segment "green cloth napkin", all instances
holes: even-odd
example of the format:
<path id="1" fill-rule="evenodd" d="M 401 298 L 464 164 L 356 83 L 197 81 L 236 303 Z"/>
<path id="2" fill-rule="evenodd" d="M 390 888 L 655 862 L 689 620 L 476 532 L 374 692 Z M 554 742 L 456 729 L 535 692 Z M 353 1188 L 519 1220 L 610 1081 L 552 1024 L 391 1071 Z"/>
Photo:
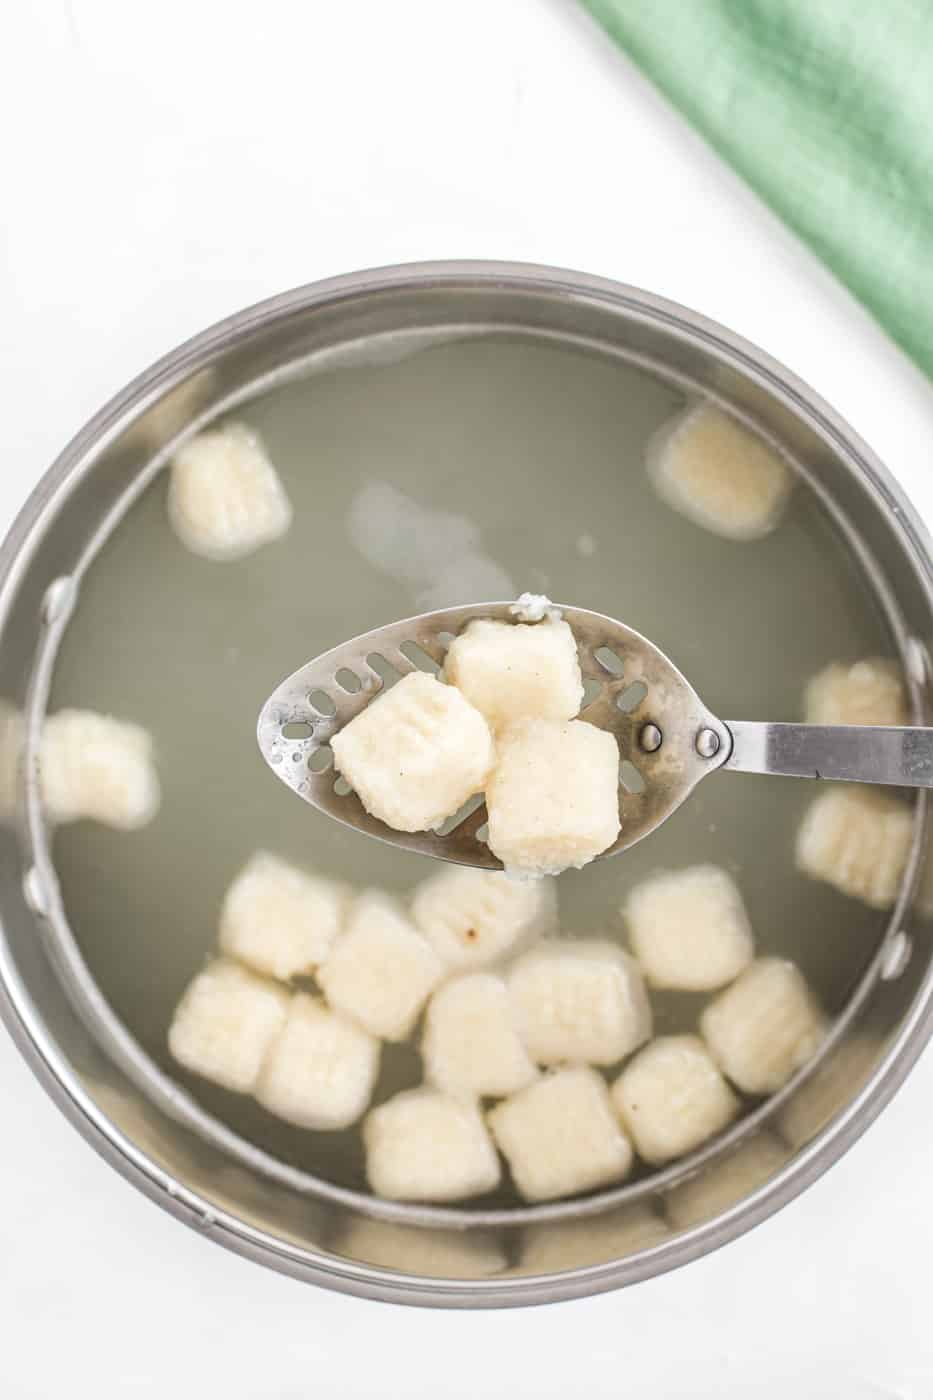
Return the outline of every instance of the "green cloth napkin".
<path id="1" fill-rule="evenodd" d="M 824 260 L 910 355 L 933 377 L 933 0 L 582 0 L 653 81 L 751 185 Z"/>

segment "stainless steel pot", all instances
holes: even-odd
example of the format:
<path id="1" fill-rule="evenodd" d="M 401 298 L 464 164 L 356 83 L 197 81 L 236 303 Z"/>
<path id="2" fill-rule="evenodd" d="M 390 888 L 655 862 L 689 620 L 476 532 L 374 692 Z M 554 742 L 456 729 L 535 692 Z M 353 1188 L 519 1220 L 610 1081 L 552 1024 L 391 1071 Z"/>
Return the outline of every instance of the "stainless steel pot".
<path id="1" fill-rule="evenodd" d="M 931 1033 L 931 931 L 914 906 L 925 853 L 923 802 L 918 803 L 914 856 L 888 930 L 820 1059 L 720 1141 L 650 1179 L 579 1203 L 479 1214 L 382 1206 L 282 1165 L 234 1137 L 155 1070 L 91 981 L 59 906 L 35 784 L 35 745 L 76 574 L 162 465 L 177 434 L 324 356 L 336 363 L 370 338 L 507 327 L 624 357 L 692 390 L 714 394 L 780 442 L 798 461 L 873 587 L 908 676 L 915 722 L 930 722 L 928 641 L 933 633 L 933 567 L 925 530 L 896 484 L 845 424 L 804 385 L 756 349 L 702 318 L 642 292 L 578 274 L 521 265 L 447 262 L 367 272 L 299 289 L 238 314 L 167 356 L 103 409 L 69 445 L 30 498 L 0 554 L 0 692 L 28 721 L 16 810 L 0 834 L 0 1011 L 19 1047 L 50 1094 L 93 1146 L 128 1179 L 180 1219 L 234 1250 L 294 1276 L 355 1294 L 408 1303 L 464 1307 L 521 1305 L 595 1293 L 663 1272 L 721 1245 L 778 1209 L 829 1167 L 877 1115 L 903 1079 Z"/>

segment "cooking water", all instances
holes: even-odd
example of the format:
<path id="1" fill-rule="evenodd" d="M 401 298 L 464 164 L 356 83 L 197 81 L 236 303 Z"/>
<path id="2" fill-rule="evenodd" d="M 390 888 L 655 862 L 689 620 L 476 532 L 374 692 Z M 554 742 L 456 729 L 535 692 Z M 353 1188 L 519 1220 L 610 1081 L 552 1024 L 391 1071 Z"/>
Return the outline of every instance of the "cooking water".
<path id="1" fill-rule="evenodd" d="M 330 1135 L 290 1127 L 253 1102 L 183 1073 L 169 1058 L 165 1034 L 180 994 L 215 946 L 222 894 L 248 857 L 260 847 L 354 883 L 405 892 L 434 866 L 353 832 L 300 804 L 269 772 L 255 745 L 256 714 L 276 682 L 302 661 L 359 632 L 431 608 L 539 592 L 618 617 L 666 650 L 715 712 L 738 718 L 796 720 L 806 679 L 829 661 L 893 654 L 893 643 L 871 593 L 816 497 L 801 482 L 779 529 L 761 541 L 737 544 L 706 533 L 670 510 L 654 493 L 644 468 L 647 441 L 686 402 L 683 390 L 617 358 L 527 337 L 491 334 L 435 344 L 386 363 L 337 363 L 263 393 L 235 413 L 260 432 L 295 506 L 295 524 L 284 540 L 239 563 L 214 563 L 194 556 L 175 538 L 165 517 L 166 474 L 160 475 L 106 544 L 86 579 L 58 661 L 51 707 L 82 706 L 139 722 L 154 735 L 164 792 L 162 810 L 150 828 L 127 835 L 82 822 L 57 833 L 55 855 L 69 919 L 93 978 L 145 1050 L 207 1109 L 280 1159 L 342 1184 L 365 1190 L 358 1129 Z M 881 938 L 885 917 L 799 875 L 793 867 L 794 832 L 813 789 L 804 782 L 723 774 L 703 786 L 658 832 L 628 853 L 558 879 L 563 934 L 621 937 L 620 903 L 631 884 L 657 868 L 712 860 L 736 874 L 749 909 L 759 950 L 796 959 L 831 1013 L 841 1009 Z M 417 1050 L 411 1045 L 386 1047 L 376 1102 L 421 1079 Z M 659 1032 L 694 1028 L 703 997 L 670 992 L 654 996 Z"/>

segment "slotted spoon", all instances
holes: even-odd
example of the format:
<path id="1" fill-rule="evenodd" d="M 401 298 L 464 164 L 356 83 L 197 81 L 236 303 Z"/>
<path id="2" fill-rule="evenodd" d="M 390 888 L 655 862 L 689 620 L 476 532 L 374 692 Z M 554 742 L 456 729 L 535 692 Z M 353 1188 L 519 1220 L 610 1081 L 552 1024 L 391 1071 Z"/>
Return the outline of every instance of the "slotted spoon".
<path id="1" fill-rule="evenodd" d="M 600 858 L 626 850 L 656 829 L 684 802 L 702 778 L 717 770 L 925 788 L 933 786 L 933 728 L 907 727 L 831 726 L 722 720 L 711 713 L 678 669 L 651 641 L 616 620 L 591 611 L 559 605 L 575 636 L 586 692 L 580 718 L 614 732 L 620 747 L 621 834 Z M 261 711 L 258 727 L 259 749 L 274 771 L 298 796 L 336 820 L 397 846 L 457 863 L 500 870 L 502 865 L 483 842 L 486 809 L 478 796 L 436 830 L 411 834 L 395 831 L 370 815 L 334 769 L 329 745 L 334 733 L 358 714 L 382 688 L 413 669 L 439 671 L 449 641 L 476 617 L 516 622 L 511 603 L 489 603 L 432 612 L 379 628 L 350 640 L 310 661 L 278 687 Z"/>

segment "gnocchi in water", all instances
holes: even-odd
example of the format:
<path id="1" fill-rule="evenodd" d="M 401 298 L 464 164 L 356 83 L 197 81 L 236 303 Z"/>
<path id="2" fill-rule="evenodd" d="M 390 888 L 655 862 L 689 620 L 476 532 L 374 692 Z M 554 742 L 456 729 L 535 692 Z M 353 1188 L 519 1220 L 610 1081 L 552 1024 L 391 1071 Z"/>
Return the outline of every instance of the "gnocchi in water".
<path id="1" fill-rule="evenodd" d="M 704 403 L 692 408 L 661 430 L 649 455 L 649 472 L 656 490 L 666 504 L 700 527 L 730 540 L 751 542 L 774 531 L 785 510 L 793 482 L 791 469 L 774 447 L 717 405 Z"/>
<path id="2" fill-rule="evenodd" d="M 42 736 L 39 761 L 40 784 L 46 816 L 54 825 L 88 819 L 121 831 L 136 830 L 149 824 L 157 814 L 162 797 L 154 756 L 154 746 L 150 735 L 139 726 L 89 711 L 64 709 L 46 718 Z"/>
<path id="3" fill-rule="evenodd" d="M 244 424 L 235 422 L 195 435 L 179 449 L 171 465 L 168 498 L 168 517 L 181 542 L 193 553 L 214 561 L 236 561 L 281 538 L 289 530 L 293 516 L 290 500 L 258 434 Z"/>

